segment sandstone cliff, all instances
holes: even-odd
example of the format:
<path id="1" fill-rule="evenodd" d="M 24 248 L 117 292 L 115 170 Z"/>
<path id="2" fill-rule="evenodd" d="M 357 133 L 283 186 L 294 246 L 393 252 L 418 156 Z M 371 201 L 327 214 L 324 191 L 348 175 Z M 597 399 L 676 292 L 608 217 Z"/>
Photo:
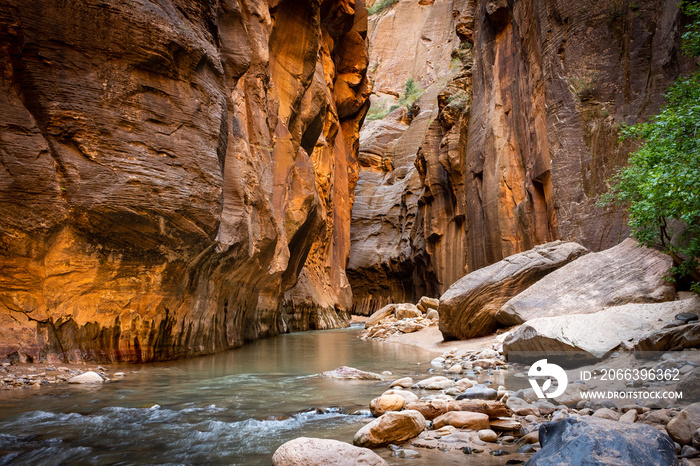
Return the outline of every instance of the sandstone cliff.
<path id="1" fill-rule="evenodd" d="M 414 132 L 422 131 L 420 149 L 410 155 L 376 143 L 394 138 L 396 122 L 385 120 L 386 131 L 367 134 L 360 146 L 372 152 L 375 160 L 406 160 L 382 165 L 387 171 L 367 192 L 395 191 L 391 208 L 408 214 L 389 216 L 387 208 L 376 209 L 365 198 L 364 185 L 359 183 L 353 215 L 353 239 L 349 273 L 355 292 L 356 312 L 366 314 L 391 301 L 415 301 L 423 294 L 439 295 L 464 274 L 540 244 L 557 239 L 575 241 L 596 252 L 614 245 L 629 235 L 623 211 L 612 209 L 605 210 L 594 206 L 598 195 L 606 190 L 606 180 L 626 161 L 632 145 L 618 142 L 617 127 L 644 119 L 659 109 L 665 89 L 675 78 L 695 65 L 679 53 L 683 19 L 675 2 L 607 0 L 574 2 L 483 0 L 451 0 L 453 15 L 442 23 L 453 28 L 460 41 L 453 43 L 452 64 L 459 60 L 448 85 L 438 94 L 437 114 L 431 124 Z M 405 187 L 393 183 L 394 172 L 409 171 L 408 160 L 414 160 L 420 181 L 405 182 Z M 414 2 L 402 1 L 370 19 L 370 24 L 380 24 Z M 379 243 L 379 239 L 401 231 L 401 241 Z M 370 46 L 370 64 L 378 60 L 379 48 Z M 440 4 L 422 1 L 425 15 Z M 377 210 L 373 228 L 367 228 L 372 214 L 363 210 Z M 392 34 L 411 34 L 398 24 Z M 365 284 L 361 275 L 369 270 L 375 273 Z M 365 259 L 357 265 L 354 253 Z M 368 247 L 366 238 L 376 239 Z M 398 243 L 402 253 L 393 252 Z"/>
<path id="2" fill-rule="evenodd" d="M 351 295 L 344 271 L 350 246 L 349 225 L 357 167 L 357 135 L 369 92 L 366 45 L 367 14 L 362 0 L 287 0 L 264 2 L 249 0 L 82 1 L 74 2 L 0 0 L 0 50 L 2 66 L 0 108 L 0 356 L 16 350 L 41 358 L 145 361 L 211 353 L 285 330 L 344 325 Z"/>

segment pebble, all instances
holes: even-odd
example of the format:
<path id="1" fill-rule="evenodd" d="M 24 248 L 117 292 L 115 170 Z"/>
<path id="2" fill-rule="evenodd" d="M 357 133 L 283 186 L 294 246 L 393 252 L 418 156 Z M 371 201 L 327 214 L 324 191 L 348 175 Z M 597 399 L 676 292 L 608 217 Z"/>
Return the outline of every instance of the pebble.
<path id="1" fill-rule="evenodd" d="M 482 429 L 478 431 L 478 435 L 479 439 L 485 442 L 496 442 L 498 439 L 498 435 L 493 430 L 489 429 Z"/>

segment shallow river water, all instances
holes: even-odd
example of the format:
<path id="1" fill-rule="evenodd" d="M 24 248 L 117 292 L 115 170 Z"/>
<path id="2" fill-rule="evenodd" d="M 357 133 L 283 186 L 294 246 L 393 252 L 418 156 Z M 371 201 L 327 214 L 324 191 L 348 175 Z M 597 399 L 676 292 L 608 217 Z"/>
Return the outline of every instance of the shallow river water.
<path id="1" fill-rule="evenodd" d="M 0 464 L 210 464 L 269 465 L 274 451 L 282 443 L 300 436 L 331 438 L 351 442 L 355 432 L 369 420 L 368 402 L 388 388 L 383 381 L 334 381 L 317 377 L 318 373 L 345 365 L 376 372 L 390 370 L 396 376 L 424 376 L 430 355 L 416 348 L 390 343 L 359 340 L 359 328 L 341 330 L 297 333 L 259 341 L 225 353 L 177 362 L 119 367 L 127 374 L 122 380 L 100 386 L 67 385 L 0 393 Z M 503 464 L 496 458 L 470 458 L 462 454 L 423 450 L 421 459 L 392 458 L 390 449 L 381 448 L 376 451 L 391 464 L 466 464 Z"/>

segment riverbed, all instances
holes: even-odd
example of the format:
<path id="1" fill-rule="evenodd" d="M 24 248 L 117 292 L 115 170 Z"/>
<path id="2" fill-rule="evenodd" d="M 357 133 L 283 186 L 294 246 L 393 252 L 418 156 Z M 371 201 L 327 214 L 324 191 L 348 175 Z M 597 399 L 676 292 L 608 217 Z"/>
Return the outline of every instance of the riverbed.
<path id="1" fill-rule="evenodd" d="M 111 367 L 112 372 L 125 371 L 124 379 L 98 386 L 64 385 L 0 393 L 0 464 L 209 464 L 270 465 L 272 454 L 279 445 L 298 436 L 330 438 L 351 442 L 355 432 L 370 419 L 368 402 L 388 388 L 385 381 L 335 381 L 319 377 L 318 373 L 345 365 L 376 372 L 391 371 L 386 381 L 401 377 L 425 375 L 431 355 L 419 348 L 393 343 L 359 339 L 359 327 L 349 329 L 288 334 L 248 344 L 241 348 L 210 356 L 174 362 Z M 442 464 L 464 464 L 467 455 L 423 450 L 421 459 L 392 458 L 389 448 L 376 450 L 391 464 L 428 464 L 437 460 Z M 470 458 L 473 464 L 501 464 L 496 457 Z"/>

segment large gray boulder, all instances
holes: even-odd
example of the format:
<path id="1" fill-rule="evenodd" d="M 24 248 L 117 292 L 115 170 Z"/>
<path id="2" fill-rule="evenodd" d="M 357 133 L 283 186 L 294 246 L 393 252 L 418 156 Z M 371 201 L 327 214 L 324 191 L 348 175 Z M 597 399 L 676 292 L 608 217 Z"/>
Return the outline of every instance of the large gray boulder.
<path id="1" fill-rule="evenodd" d="M 350 466 L 354 465 L 377 466 L 383 466 L 387 465 L 386 461 L 369 449 L 355 446 L 336 440 L 300 437 L 285 443 L 276 450 L 272 458 L 272 465 L 277 466 L 296 466 L 300 465 L 311 466 Z"/>
<path id="2" fill-rule="evenodd" d="M 651 426 L 644 424 L 631 424 L 589 417 L 570 418 L 541 425 L 539 431 L 539 441 L 543 448 L 531 457 L 525 466 L 594 466 L 615 465 L 619 466 L 656 465 L 672 466 L 678 464 L 673 441 L 667 436 Z"/>
<path id="3" fill-rule="evenodd" d="M 505 338 L 502 349 L 507 356 L 510 352 L 533 351 L 550 352 L 557 351 L 575 351 L 577 359 L 592 359 L 603 358 L 621 345 L 631 347 L 650 333 L 654 333 L 673 323 L 677 314 L 685 312 L 692 312 L 700 307 L 700 297 L 689 299 L 659 303 L 631 304 L 607 308 L 592 314 L 579 314 L 537 318 L 527 321 Z M 658 347 L 654 350 L 663 351 L 671 348 Z"/>
<path id="4" fill-rule="evenodd" d="M 439 328 L 445 339 L 465 339 L 487 335 L 494 332 L 499 326 L 495 318 L 497 312 L 509 299 L 525 290 L 543 277 L 570 262 L 588 253 L 587 249 L 577 243 L 557 241 L 534 247 L 532 250 L 510 256 L 496 263 L 470 273 L 456 282 L 440 297 L 438 310 L 440 319 Z"/>
<path id="5" fill-rule="evenodd" d="M 619 245 L 604 251 L 585 255 L 546 276 L 533 285 L 504 304 L 498 312 L 496 317 L 499 323 L 506 326 L 521 324 L 534 318 L 576 314 L 591 314 L 609 307 L 632 303 L 657 302 L 669 301 L 675 299 L 675 289 L 664 277 L 668 275 L 673 263 L 670 257 L 658 251 L 644 247 L 640 247 L 634 239 L 628 238 Z"/>

